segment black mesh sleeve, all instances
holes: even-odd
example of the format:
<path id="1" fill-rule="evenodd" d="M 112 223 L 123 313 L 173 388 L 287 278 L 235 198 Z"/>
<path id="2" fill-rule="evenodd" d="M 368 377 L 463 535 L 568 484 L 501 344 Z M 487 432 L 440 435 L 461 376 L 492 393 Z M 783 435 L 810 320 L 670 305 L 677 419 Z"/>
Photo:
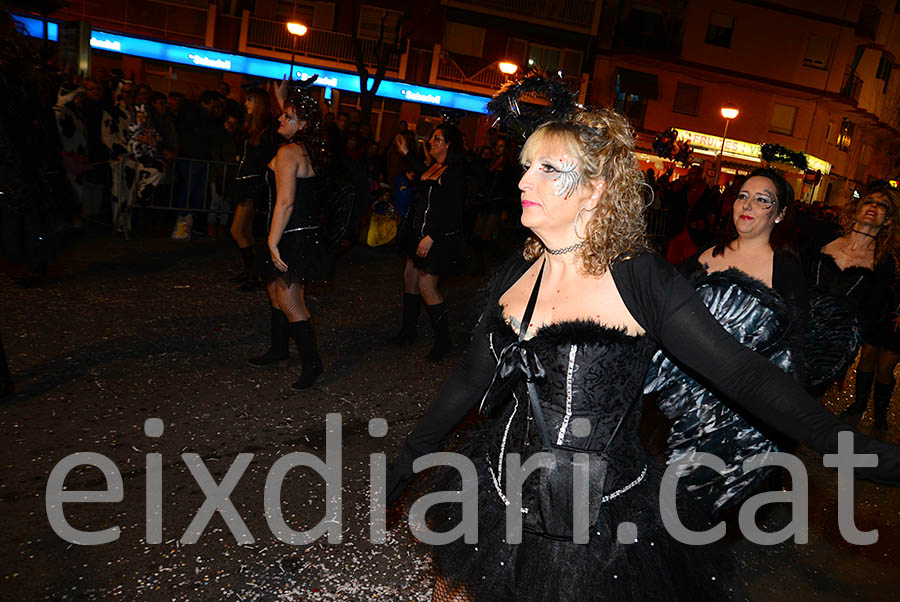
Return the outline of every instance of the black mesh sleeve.
<path id="1" fill-rule="evenodd" d="M 659 343 L 669 355 L 681 363 L 700 381 L 737 403 L 752 415 L 789 437 L 800 442 L 821 453 L 836 453 L 838 432 L 851 430 L 808 394 L 794 379 L 736 341 L 709 313 L 687 281 L 659 256 L 647 253 L 614 264 L 613 275 L 618 289 L 628 309 L 649 335 Z M 880 460 L 877 467 L 856 469 L 858 476 L 900 484 L 900 448 L 854 433 L 854 451 L 858 454 L 876 454 Z"/>

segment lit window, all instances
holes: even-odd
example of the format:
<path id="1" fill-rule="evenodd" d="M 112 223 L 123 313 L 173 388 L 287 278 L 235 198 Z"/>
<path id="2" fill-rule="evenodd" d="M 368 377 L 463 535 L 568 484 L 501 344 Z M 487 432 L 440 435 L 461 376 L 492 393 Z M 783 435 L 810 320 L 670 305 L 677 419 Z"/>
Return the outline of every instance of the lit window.
<path id="1" fill-rule="evenodd" d="M 775 103 L 771 121 L 769 131 L 787 135 L 792 135 L 797 111 L 797 107 L 788 105 L 784 105 Z"/>

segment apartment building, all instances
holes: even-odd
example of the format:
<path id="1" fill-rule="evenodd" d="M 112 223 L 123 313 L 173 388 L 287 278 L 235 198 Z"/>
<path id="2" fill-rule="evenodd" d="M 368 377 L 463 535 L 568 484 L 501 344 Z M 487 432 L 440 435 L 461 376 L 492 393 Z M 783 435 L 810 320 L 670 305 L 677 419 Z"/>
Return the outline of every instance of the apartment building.
<path id="1" fill-rule="evenodd" d="M 807 156 L 808 171 L 781 164 L 804 199 L 840 203 L 873 178 L 897 178 L 900 173 L 900 78 L 893 72 L 900 50 L 900 0 L 495 0 L 342 0 L 337 2 L 294 0 L 72 0 L 69 6 L 49 16 L 58 21 L 81 19 L 100 29 L 286 63 L 293 56 L 299 68 L 355 76 L 360 59 L 373 74 L 379 62 L 379 38 L 400 43 L 384 60 L 385 79 L 422 87 L 425 92 L 376 99 L 372 112 L 372 130 L 387 138 L 401 118 L 420 130 L 438 121 L 453 94 L 485 100 L 509 77 L 498 70 L 501 61 L 560 73 L 582 103 L 614 105 L 631 119 L 637 133 L 643 166 L 665 169 L 670 165 L 653 154 L 652 143 L 658 133 L 673 126 L 695 146 L 694 160 L 703 162 L 710 181 L 716 177 L 717 156 L 724 145 L 719 183 L 762 164 L 760 144 L 777 144 Z M 117 67 L 158 89 L 194 93 L 225 79 L 233 89 L 251 76 L 218 68 L 224 61 L 210 60 L 187 66 L 156 58 L 136 57 L 94 48 L 94 70 Z M 350 85 L 318 90 L 334 111 L 358 112 L 361 101 Z M 491 124 L 479 110 L 471 110 L 461 122 L 469 142 L 478 145 Z M 291 19 L 306 24 L 310 30 L 301 38 L 290 35 L 284 24 Z M 727 123 L 719 110 L 728 104 L 740 110 L 735 118 Z"/>
<path id="2" fill-rule="evenodd" d="M 821 177 L 781 164 L 805 199 L 842 204 L 854 189 L 875 178 L 896 178 L 900 170 L 900 80 L 893 71 L 900 48 L 900 4 L 894 0 L 792 0 L 776 2 L 749 0 L 693 0 L 686 2 L 631 0 L 605 2 L 598 54 L 591 80 L 593 102 L 615 104 L 632 119 L 648 162 L 663 166 L 649 151 L 656 133 L 674 126 L 695 142 L 695 159 L 704 159 L 710 175 L 727 125 L 720 111 L 723 106 L 737 107 L 740 115 L 729 122 L 720 183 L 760 164 L 758 144 L 771 143 L 808 155 L 810 171 L 822 171 Z"/>

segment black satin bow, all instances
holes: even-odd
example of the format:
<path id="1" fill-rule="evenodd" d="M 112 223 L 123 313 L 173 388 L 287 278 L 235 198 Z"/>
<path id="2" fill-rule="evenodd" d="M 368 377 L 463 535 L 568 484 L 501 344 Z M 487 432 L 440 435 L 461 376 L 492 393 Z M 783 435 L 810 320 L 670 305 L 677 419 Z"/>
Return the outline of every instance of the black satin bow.
<path id="1" fill-rule="evenodd" d="M 503 349 L 500 355 L 497 370 L 500 378 L 507 379 L 518 371 L 525 377 L 526 382 L 532 383 L 545 376 L 545 370 L 538 356 L 528 347 L 524 341 L 516 341 Z"/>

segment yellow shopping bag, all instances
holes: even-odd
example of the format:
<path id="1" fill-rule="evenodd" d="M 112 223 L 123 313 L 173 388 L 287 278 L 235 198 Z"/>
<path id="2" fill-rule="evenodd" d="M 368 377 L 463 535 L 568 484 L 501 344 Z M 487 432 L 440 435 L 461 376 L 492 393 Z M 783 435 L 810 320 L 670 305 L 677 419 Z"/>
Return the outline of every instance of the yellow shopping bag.
<path id="1" fill-rule="evenodd" d="M 370 217 L 366 239 L 366 244 L 371 247 L 381 246 L 390 242 L 396 237 L 398 229 L 398 220 L 389 216 L 373 213 Z"/>

